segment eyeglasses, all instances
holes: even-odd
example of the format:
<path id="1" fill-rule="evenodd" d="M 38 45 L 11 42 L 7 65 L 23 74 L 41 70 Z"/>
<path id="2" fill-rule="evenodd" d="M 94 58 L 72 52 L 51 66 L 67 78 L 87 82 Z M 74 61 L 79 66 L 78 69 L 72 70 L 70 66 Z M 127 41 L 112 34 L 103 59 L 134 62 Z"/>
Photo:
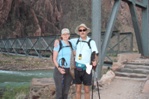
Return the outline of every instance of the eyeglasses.
<path id="1" fill-rule="evenodd" d="M 82 31 L 81 29 L 77 31 L 82 32 L 84 32 L 88 29 L 83 29 Z"/>

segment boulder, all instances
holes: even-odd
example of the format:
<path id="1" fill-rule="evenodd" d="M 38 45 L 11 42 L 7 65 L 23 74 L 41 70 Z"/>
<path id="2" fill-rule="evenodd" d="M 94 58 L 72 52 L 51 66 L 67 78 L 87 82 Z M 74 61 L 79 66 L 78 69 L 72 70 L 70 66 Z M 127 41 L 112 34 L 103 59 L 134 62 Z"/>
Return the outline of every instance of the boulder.
<path id="1" fill-rule="evenodd" d="M 115 73 L 111 70 L 108 70 L 107 73 L 102 76 L 99 82 L 101 85 L 109 85 L 115 77 Z"/>
<path id="2" fill-rule="evenodd" d="M 55 95 L 55 85 L 53 79 L 49 78 L 33 78 L 31 82 L 30 88 L 29 99 L 54 99 Z"/>
<path id="3" fill-rule="evenodd" d="M 143 88 L 142 92 L 145 93 L 149 94 L 149 80 L 147 80 Z"/>
<path id="4" fill-rule="evenodd" d="M 53 79 L 51 78 L 33 78 L 31 82 L 29 95 L 27 99 L 55 99 L 55 84 Z M 69 96 L 68 95 L 69 99 L 73 99 L 75 94 L 75 87 L 73 84 L 70 89 Z"/>

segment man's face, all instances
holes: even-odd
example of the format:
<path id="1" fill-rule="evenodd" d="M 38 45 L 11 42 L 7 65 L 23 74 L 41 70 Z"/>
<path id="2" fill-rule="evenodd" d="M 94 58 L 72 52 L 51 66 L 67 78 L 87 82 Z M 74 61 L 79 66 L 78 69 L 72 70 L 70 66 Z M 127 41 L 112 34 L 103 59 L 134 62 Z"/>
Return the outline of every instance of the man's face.
<path id="1" fill-rule="evenodd" d="M 81 38 L 86 38 L 87 36 L 87 29 L 84 27 L 80 27 L 78 30 L 79 34 Z"/>

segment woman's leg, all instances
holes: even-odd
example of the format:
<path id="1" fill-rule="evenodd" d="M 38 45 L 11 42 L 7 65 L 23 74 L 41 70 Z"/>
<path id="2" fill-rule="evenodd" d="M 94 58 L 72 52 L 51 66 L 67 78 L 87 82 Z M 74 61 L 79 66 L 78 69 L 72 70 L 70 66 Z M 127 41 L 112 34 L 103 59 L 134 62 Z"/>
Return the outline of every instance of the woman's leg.
<path id="1" fill-rule="evenodd" d="M 57 68 L 55 68 L 54 71 L 54 78 L 56 90 L 56 99 L 62 99 L 62 86 L 63 88 L 62 83 L 62 73 L 61 75 Z"/>
<path id="2" fill-rule="evenodd" d="M 64 75 L 64 81 L 63 94 L 63 99 L 67 99 L 68 97 L 69 90 L 72 82 L 72 77 L 69 72 L 68 73 Z"/>

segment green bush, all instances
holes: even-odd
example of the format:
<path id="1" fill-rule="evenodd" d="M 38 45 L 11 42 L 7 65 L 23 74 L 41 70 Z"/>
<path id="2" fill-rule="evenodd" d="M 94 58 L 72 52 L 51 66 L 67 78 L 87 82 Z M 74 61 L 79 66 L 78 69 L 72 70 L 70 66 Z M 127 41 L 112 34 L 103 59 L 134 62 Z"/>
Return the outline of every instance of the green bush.
<path id="1" fill-rule="evenodd" d="M 8 86 L 6 87 L 6 91 L 4 93 L 2 99 L 21 99 L 20 97 L 22 96 L 22 97 L 25 97 L 28 94 L 29 91 L 29 86 L 26 85 L 23 85 L 23 86 L 10 87 L 10 86 Z M 22 99 L 23 99 L 23 98 Z"/>

